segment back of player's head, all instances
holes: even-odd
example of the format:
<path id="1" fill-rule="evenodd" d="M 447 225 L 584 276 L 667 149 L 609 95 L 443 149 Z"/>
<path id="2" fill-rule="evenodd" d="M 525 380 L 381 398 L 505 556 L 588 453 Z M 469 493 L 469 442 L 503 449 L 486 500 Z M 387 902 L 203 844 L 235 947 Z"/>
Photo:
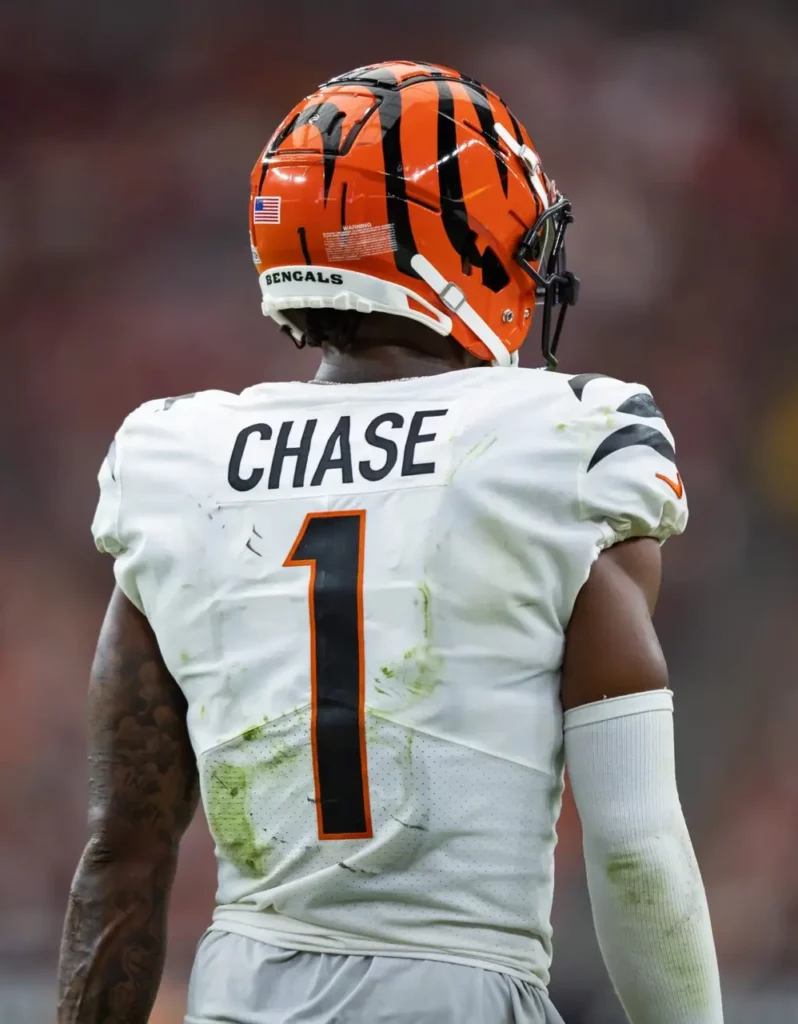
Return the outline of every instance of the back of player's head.
<path id="1" fill-rule="evenodd" d="M 552 365 L 566 309 L 576 301 L 578 281 L 564 267 L 564 233 L 571 219 L 570 205 L 545 174 L 530 137 L 500 98 L 474 80 L 436 65 L 396 62 L 363 67 L 328 82 L 294 108 L 269 141 L 253 170 L 250 221 L 252 252 L 260 277 L 264 311 L 299 342 L 317 342 L 329 323 L 336 325 L 335 337 L 353 342 L 360 316 L 317 317 L 312 311 L 400 316 L 454 340 L 479 359 L 511 366 L 528 332 L 536 305 L 542 306 L 543 355 Z"/>

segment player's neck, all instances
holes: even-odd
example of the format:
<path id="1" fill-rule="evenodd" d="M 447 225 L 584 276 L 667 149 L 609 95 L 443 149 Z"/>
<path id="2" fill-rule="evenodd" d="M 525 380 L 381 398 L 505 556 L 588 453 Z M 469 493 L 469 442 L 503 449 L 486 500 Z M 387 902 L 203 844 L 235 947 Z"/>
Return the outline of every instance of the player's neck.
<path id="1" fill-rule="evenodd" d="M 433 375 L 461 369 L 477 364 L 468 360 L 464 351 L 462 357 L 457 353 L 433 354 L 416 351 L 404 345 L 387 343 L 374 346 L 365 346 L 357 352 L 342 352 L 333 348 L 324 347 L 322 360 L 314 380 L 334 383 L 364 383 Z"/>

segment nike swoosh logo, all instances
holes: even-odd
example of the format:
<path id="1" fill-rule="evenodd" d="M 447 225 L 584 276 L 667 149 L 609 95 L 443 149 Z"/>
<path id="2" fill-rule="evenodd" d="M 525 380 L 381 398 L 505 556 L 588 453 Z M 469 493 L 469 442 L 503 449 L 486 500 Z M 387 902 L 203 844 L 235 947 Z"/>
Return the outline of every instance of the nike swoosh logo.
<path id="1" fill-rule="evenodd" d="M 684 492 L 684 486 L 680 475 L 677 471 L 677 482 L 675 482 L 667 476 L 663 474 L 657 473 L 656 477 L 666 483 L 673 491 L 678 499 L 682 499 Z"/>

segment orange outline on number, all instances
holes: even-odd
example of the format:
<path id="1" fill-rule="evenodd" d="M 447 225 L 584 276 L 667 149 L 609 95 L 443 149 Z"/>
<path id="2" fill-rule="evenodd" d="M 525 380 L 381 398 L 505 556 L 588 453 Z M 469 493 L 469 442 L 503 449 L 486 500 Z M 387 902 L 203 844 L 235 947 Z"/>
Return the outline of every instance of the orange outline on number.
<path id="1" fill-rule="evenodd" d="M 364 839 L 373 837 L 371 813 L 365 728 L 365 685 L 363 581 L 366 510 L 350 510 L 307 513 L 294 543 L 283 564 L 284 567 L 306 566 L 310 568 L 308 591 L 308 603 L 310 626 L 311 733 L 311 740 L 318 835 L 320 840 Z M 358 648 L 358 725 L 364 810 L 366 829 L 363 833 L 325 833 L 322 819 L 317 746 L 317 680 L 315 595 L 316 559 L 297 560 L 292 556 L 303 540 L 309 522 L 314 519 L 348 517 L 360 517 L 359 534 L 357 584 Z"/>

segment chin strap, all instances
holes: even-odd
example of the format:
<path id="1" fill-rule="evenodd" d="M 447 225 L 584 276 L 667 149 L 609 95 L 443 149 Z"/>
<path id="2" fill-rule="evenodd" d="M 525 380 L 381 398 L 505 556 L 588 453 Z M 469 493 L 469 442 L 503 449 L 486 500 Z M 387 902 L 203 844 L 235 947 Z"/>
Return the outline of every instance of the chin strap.
<path id="1" fill-rule="evenodd" d="M 518 142 L 503 125 L 497 122 L 494 126 L 495 132 L 511 152 L 523 162 L 527 171 L 529 180 L 541 203 L 544 211 L 550 207 L 550 201 L 540 179 L 540 158 L 531 148 Z"/>
<path id="2" fill-rule="evenodd" d="M 411 265 L 421 278 L 438 296 L 444 305 L 466 325 L 491 352 L 495 365 L 503 367 L 517 366 L 519 361 L 517 352 L 511 354 L 500 338 L 479 315 L 467 301 L 461 289 L 454 284 L 446 280 L 427 258 L 420 254 L 415 254 L 411 260 Z"/>

